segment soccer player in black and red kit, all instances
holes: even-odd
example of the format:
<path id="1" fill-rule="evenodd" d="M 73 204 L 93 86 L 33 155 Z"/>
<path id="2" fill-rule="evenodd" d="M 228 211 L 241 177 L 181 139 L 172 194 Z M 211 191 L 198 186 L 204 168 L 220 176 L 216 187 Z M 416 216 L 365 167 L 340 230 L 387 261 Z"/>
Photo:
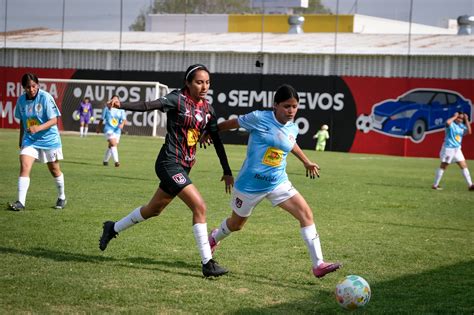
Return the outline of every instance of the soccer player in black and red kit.
<path id="1" fill-rule="evenodd" d="M 185 74 L 184 87 L 154 101 L 148 102 L 144 101 L 125 103 L 114 101 L 114 105 L 118 105 L 122 109 L 133 111 L 151 111 L 157 109 L 167 114 L 167 132 L 166 137 L 155 164 L 155 171 L 160 180 L 160 185 L 148 204 L 138 207 L 117 222 L 107 221 L 103 223 L 103 233 L 99 242 L 99 249 L 105 250 L 110 240 L 120 232 L 151 217 L 158 216 L 177 195 L 193 212 L 193 231 L 202 262 L 202 272 L 205 277 L 214 276 L 219 276 L 228 272 L 225 268 L 220 266 L 213 260 L 208 238 L 206 218 L 206 204 L 196 187 L 189 178 L 189 173 L 195 162 L 196 148 L 200 136 L 205 132 L 210 134 L 224 173 L 222 179 L 225 183 L 226 192 L 230 193 L 234 182 L 223 144 L 218 134 L 217 121 L 213 107 L 205 100 L 210 84 L 210 72 L 204 65 L 198 64 L 189 67 Z"/>

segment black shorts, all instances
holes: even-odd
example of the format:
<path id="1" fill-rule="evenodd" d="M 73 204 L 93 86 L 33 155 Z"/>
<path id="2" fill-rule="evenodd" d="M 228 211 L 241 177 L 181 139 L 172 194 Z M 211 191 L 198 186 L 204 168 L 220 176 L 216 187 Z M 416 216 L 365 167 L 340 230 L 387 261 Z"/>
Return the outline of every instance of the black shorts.
<path id="1" fill-rule="evenodd" d="M 170 195 L 175 196 L 185 187 L 190 184 L 192 184 L 192 182 L 188 175 L 190 172 L 191 168 L 186 168 L 178 164 L 165 161 L 161 160 L 158 157 L 155 163 L 155 170 L 156 174 L 160 180 L 159 187 L 165 192 Z"/>

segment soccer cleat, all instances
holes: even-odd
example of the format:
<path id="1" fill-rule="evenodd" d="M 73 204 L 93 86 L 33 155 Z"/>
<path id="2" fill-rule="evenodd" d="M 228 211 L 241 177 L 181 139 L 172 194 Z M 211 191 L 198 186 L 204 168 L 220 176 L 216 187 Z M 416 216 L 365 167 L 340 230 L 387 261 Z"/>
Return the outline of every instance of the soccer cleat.
<path id="1" fill-rule="evenodd" d="M 57 209 L 64 209 L 66 205 L 67 202 L 65 198 L 64 200 L 59 198 L 58 197 L 55 207 Z"/>
<path id="2" fill-rule="evenodd" d="M 218 229 L 213 229 L 209 235 L 208 238 L 211 249 L 211 253 L 214 254 L 215 250 L 216 250 L 220 243 L 221 242 L 216 242 L 215 237 L 218 231 Z"/>
<path id="3" fill-rule="evenodd" d="M 313 267 L 312 272 L 313 270 L 313 274 L 318 278 L 321 278 L 325 276 L 327 274 L 335 271 L 341 267 L 341 264 L 337 262 L 335 263 L 328 263 L 324 262 L 317 267 Z"/>
<path id="4" fill-rule="evenodd" d="M 202 272 L 205 277 L 218 277 L 227 273 L 228 273 L 228 270 L 218 265 L 218 264 L 215 260 L 211 259 L 207 262 L 208 263 L 202 265 Z"/>
<path id="5" fill-rule="evenodd" d="M 470 185 L 468 189 L 470 191 L 474 191 L 474 185 Z"/>
<path id="6" fill-rule="evenodd" d="M 443 188 L 439 186 L 434 185 L 433 184 L 431 188 L 434 190 L 443 190 Z"/>
<path id="7" fill-rule="evenodd" d="M 9 203 L 8 206 L 10 210 L 15 211 L 20 211 L 25 209 L 25 206 L 19 201 L 17 201 L 13 203 Z"/>
<path id="8" fill-rule="evenodd" d="M 108 166 L 108 162 L 107 161 L 103 161 L 103 166 Z"/>
<path id="9" fill-rule="evenodd" d="M 101 237 L 99 241 L 99 246 L 100 250 L 104 251 L 107 247 L 108 244 L 112 238 L 115 238 L 118 234 L 114 229 L 115 222 L 111 221 L 107 221 L 103 223 L 103 232 Z"/>
<path id="10" fill-rule="evenodd" d="M 120 166 L 120 162 L 115 162 L 115 167 L 119 167 Z"/>

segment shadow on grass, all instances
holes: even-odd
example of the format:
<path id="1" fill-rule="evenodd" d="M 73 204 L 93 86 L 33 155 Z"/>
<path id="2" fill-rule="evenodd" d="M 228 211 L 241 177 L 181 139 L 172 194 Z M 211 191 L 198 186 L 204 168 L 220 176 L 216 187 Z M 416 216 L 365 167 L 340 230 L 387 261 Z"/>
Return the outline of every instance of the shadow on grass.
<path id="1" fill-rule="evenodd" d="M 67 160 L 61 160 L 60 164 L 67 164 L 84 165 L 98 167 L 103 168 L 104 166 L 100 163 L 95 162 L 97 161 L 91 162 L 79 161 Z"/>
<path id="2" fill-rule="evenodd" d="M 192 264 L 182 261 L 161 261 L 149 258 L 139 257 L 130 257 L 122 259 L 99 255 L 90 255 L 51 250 L 43 248 L 34 248 L 27 250 L 23 250 L 5 247 L 0 246 L 0 254 L 10 254 L 21 255 L 38 258 L 51 260 L 59 262 L 90 263 L 98 263 L 111 262 L 119 266 L 134 269 L 142 269 L 189 276 L 201 277 L 200 270 L 195 267 L 200 265 L 196 263 Z M 186 272 L 181 272 L 163 268 L 158 268 L 155 266 L 162 266 L 167 268 L 180 269 L 186 270 Z M 197 269 L 199 272 L 199 276 L 195 274 Z"/>
<path id="3" fill-rule="evenodd" d="M 474 284 L 474 260 L 471 260 L 415 274 L 406 275 L 389 281 L 379 282 L 375 279 L 367 279 L 371 286 L 372 294 L 371 300 L 367 306 L 355 313 L 374 314 L 474 314 L 474 298 L 472 291 Z M 259 308 L 243 308 L 228 314 L 341 314 L 348 314 L 338 306 L 332 291 L 322 291 L 315 288 L 313 294 L 308 296 L 308 300 L 297 301 Z"/>
<path id="4" fill-rule="evenodd" d="M 155 175 L 153 178 L 142 178 L 126 176 L 112 175 L 110 175 L 102 174 L 101 177 L 115 178 L 122 179 L 131 180 L 135 180 L 151 182 L 158 183 L 158 177 L 157 179 Z"/>
<path id="5" fill-rule="evenodd" d="M 420 229 L 435 230 L 443 230 L 461 232 L 471 232 L 471 230 L 469 229 L 464 229 L 445 227 L 439 227 L 435 226 L 433 227 L 417 225 L 409 224 L 394 223 L 390 222 L 385 222 L 367 221 L 353 220 L 356 222 L 372 224 L 375 224 L 379 226 L 386 225 L 396 226 L 400 227 L 404 227 Z"/>
<path id="6" fill-rule="evenodd" d="M 374 183 L 369 182 L 365 183 L 362 183 L 366 185 L 380 187 L 380 186 L 387 187 L 393 187 L 400 188 L 400 185 L 396 183 L 391 184 L 391 183 L 380 182 Z M 432 190 L 430 186 L 420 185 L 407 185 L 405 182 L 403 185 L 404 190 L 405 189 L 419 189 L 425 191 L 430 191 Z"/>

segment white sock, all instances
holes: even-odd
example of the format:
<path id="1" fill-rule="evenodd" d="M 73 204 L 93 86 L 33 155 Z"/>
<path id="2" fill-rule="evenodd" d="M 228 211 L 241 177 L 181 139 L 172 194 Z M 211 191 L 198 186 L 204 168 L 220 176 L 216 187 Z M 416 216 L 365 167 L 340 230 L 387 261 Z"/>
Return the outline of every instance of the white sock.
<path id="1" fill-rule="evenodd" d="M 119 162 L 118 150 L 116 146 L 114 146 L 110 148 L 111 154 L 112 152 L 112 156 L 114 160 L 114 162 Z"/>
<path id="2" fill-rule="evenodd" d="M 115 223 L 114 228 L 114 229 L 117 233 L 122 231 L 132 226 L 145 220 L 142 216 L 140 210 L 141 210 L 141 206 L 136 208 L 125 217 Z"/>
<path id="3" fill-rule="evenodd" d="M 84 127 L 81 126 L 80 129 L 80 136 L 83 136 L 84 131 Z"/>
<path id="4" fill-rule="evenodd" d="M 226 223 L 227 219 L 224 219 L 221 223 L 220 228 L 219 226 L 218 231 L 214 237 L 215 241 L 218 242 L 222 240 L 228 236 L 233 232 L 231 231 L 230 231 Z"/>
<path id="5" fill-rule="evenodd" d="M 84 136 L 87 136 L 88 131 L 88 127 L 84 127 Z"/>
<path id="6" fill-rule="evenodd" d="M 301 228 L 300 232 L 302 237 L 306 244 L 314 267 L 316 267 L 323 263 L 323 258 L 321 246 L 319 236 L 316 230 L 315 224 Z"/>
<path id="7" fill-rule="evenodd" d="M 30 182 L 30 178 L 28 177 L 19 177 L 18 180 L 18 201 L 20 201 L 23 205 L 24 207 L 26 204 L 26 197 Z"/>
<path id="8" fill-rule="evenodd" d="M 108 148 L 105 153 L 104 160 L 102 161 L 107 162 L 108 162 L 112 154 L 111 150 L 112 149 Z"/>
<path id="9" fill-rule="evenodd" d="M 466 181 L 469 186 L 472 186 L 472 182 L 469 170 L 468 168 L 463 168 L 461 171 Z"/>
<path id="10" fill-rule="evenodd" d="M 66 199 L 65 192 L 65 186 L 64 177 L 63 173 L 59 176 L 54 178 L 56 185 L 58 193 L 58 198 L 64 200 Z"/>
<path id="11" fill-rule="evenodd" d="M 210 245 L 208 239 L 207 227 L 207 223 L 198 223 L 194 225 L 193 226 L 193 231 L 195 239 L 201 258 L 202 263 L 205 264 L 211 259 L 212 259 L 212 255 Z"/>
<path id="12" fill-rule="evenodd" d="M 439 167 L 436 171 L 435 176 L 434 186 L 439 186 L 439 184 L 444 173 L 444 169 L 440 168 Z"/>

